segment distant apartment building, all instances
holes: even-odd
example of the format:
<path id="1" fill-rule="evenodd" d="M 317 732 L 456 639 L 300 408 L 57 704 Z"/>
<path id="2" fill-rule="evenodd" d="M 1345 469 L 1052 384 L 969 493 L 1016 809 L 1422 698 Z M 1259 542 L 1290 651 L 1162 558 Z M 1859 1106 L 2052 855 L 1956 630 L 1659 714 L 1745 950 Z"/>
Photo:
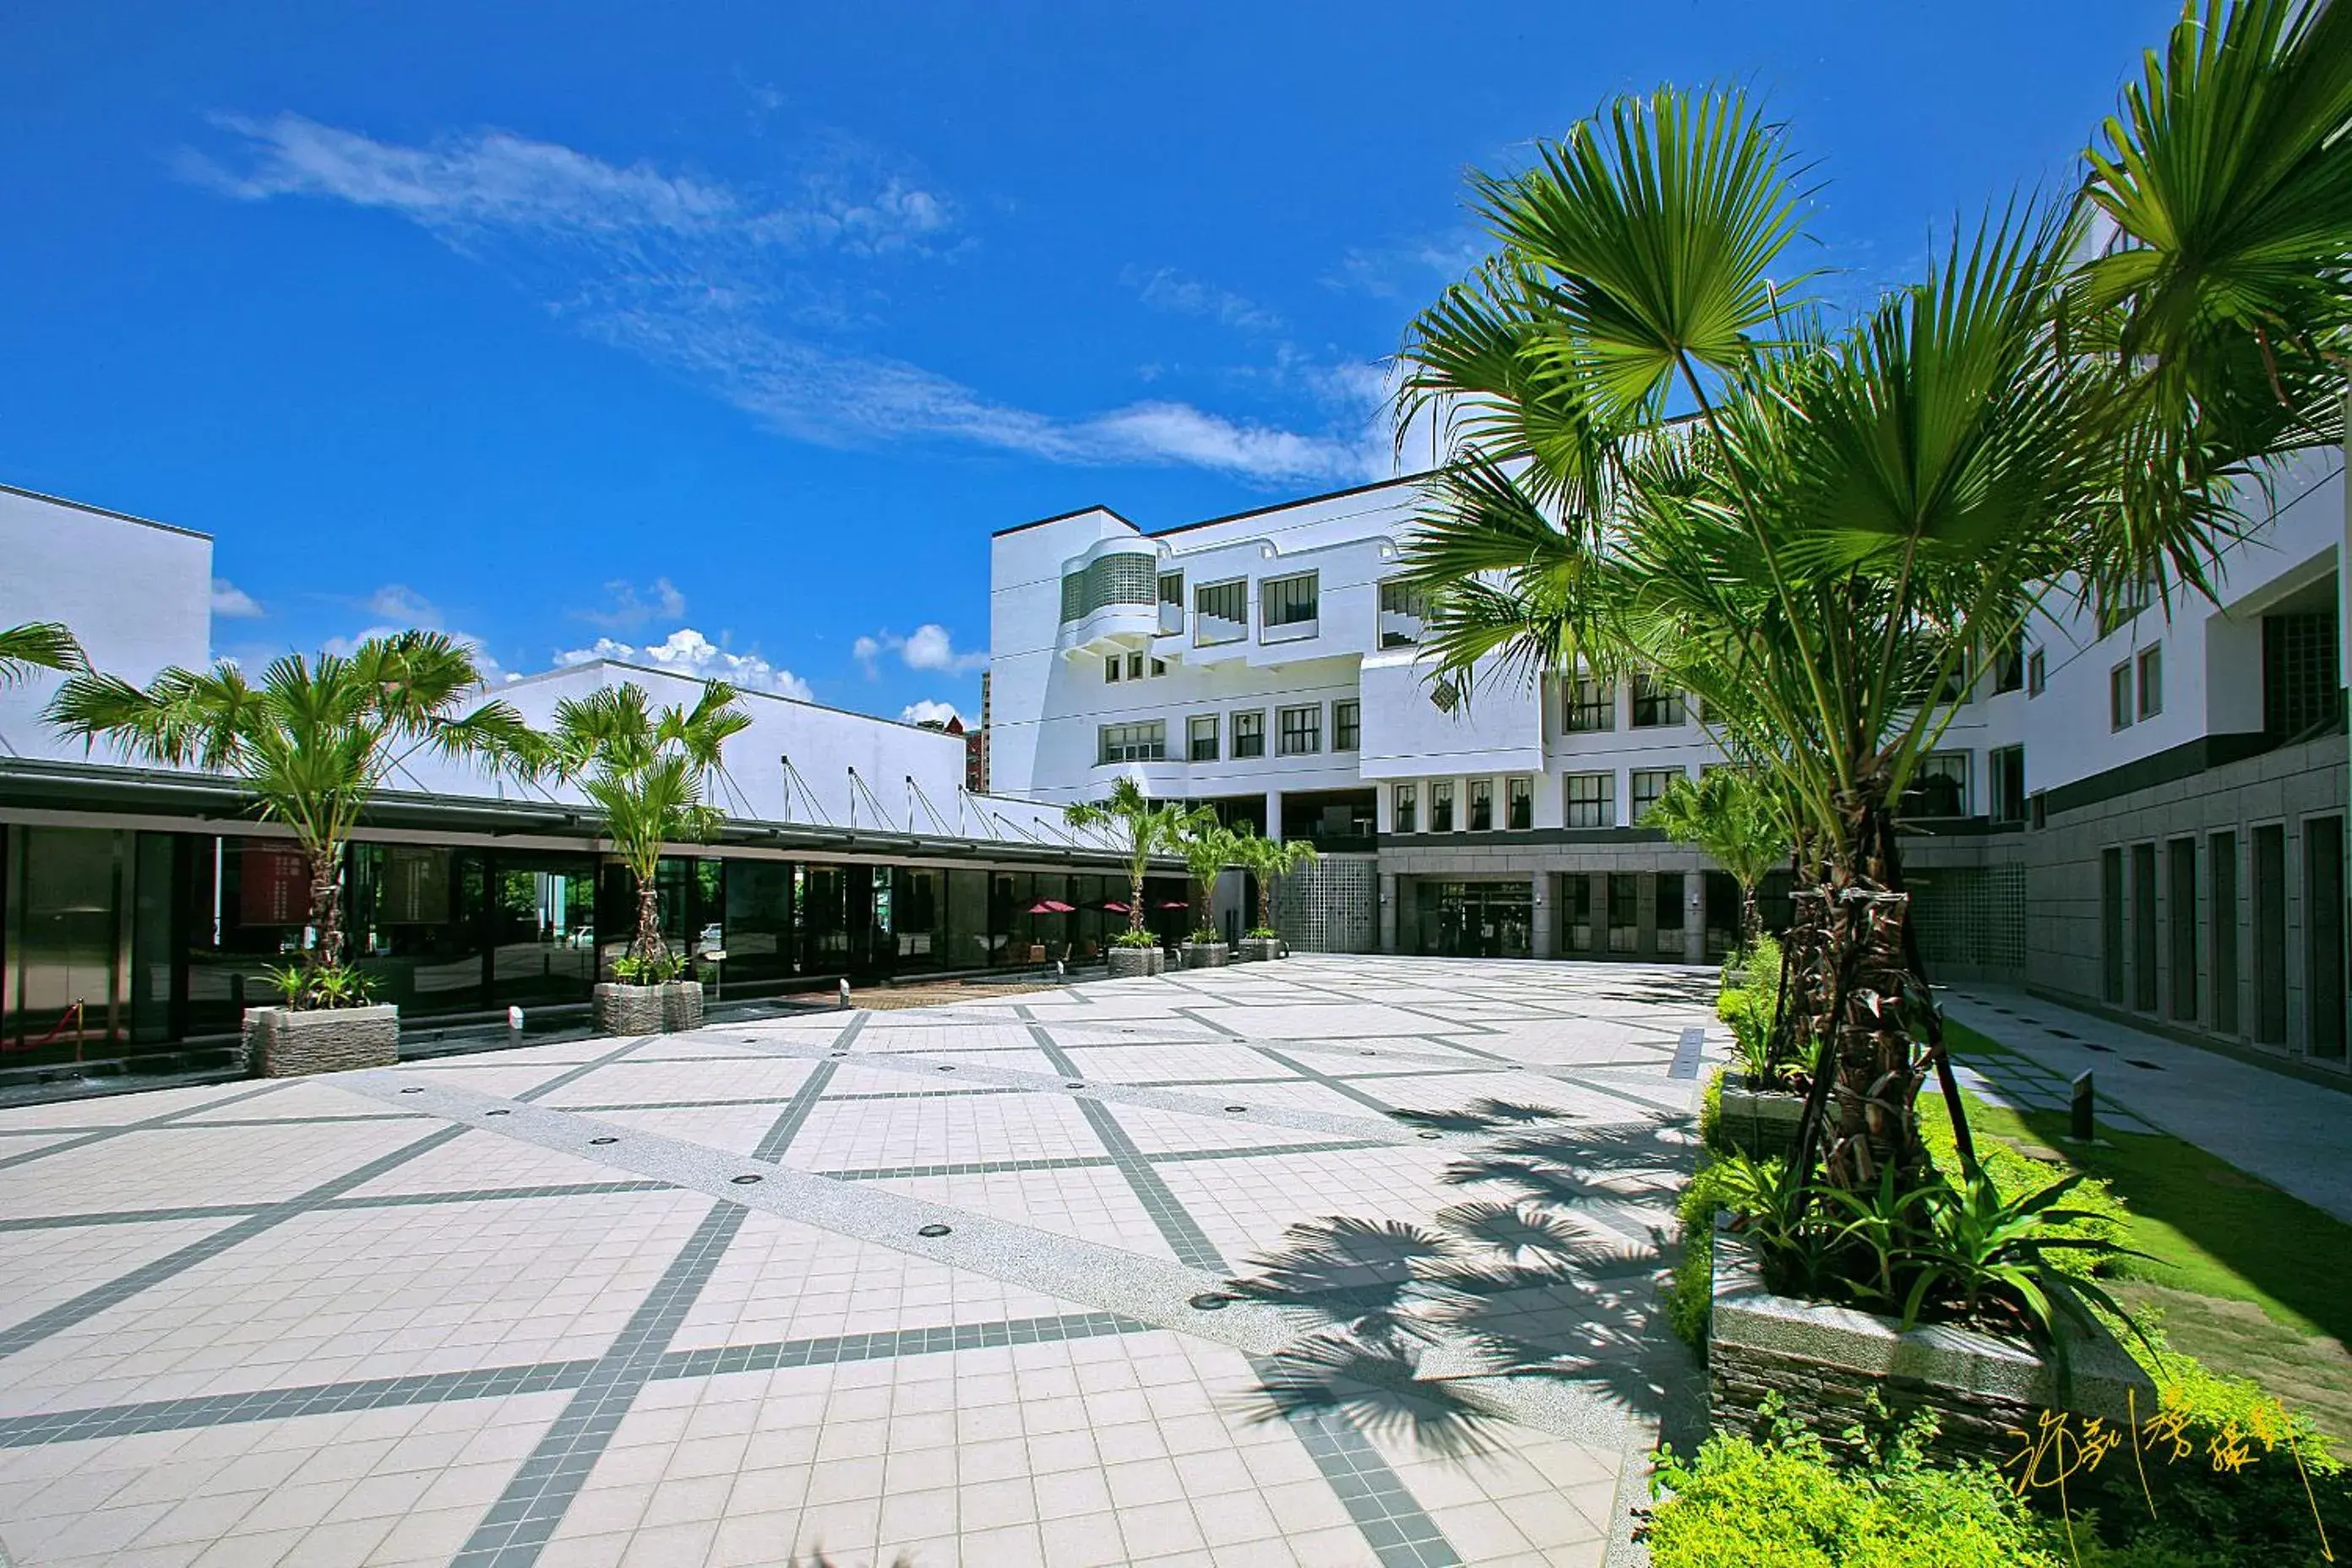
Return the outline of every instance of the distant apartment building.
<path id="1" fill-rule="evenodd" d="M 1102 506 L 1003 530 L 991 540 L 990 784 L 1003 793 L 1055 804 L 1098 797 L 1123 773 L 1157 797 L 1210 804 L 1226 819 L 1318 845 L 1319 863 L 1284 884 L 1285 931 L 1302 946 L 1411 953 L 1701 962 L 1725 952 L 1737 932 L 1738 892 L 1724 873 L 1642 823 L 1668 783 L 1723 761 L 1685 694 L 1643 679 L 1437 680 L 1422 655 L 1420 603 L 1399 577 L 1419 488 L 1409 477 L 1150 533 Z M 2340 462 L 2293 468 L 2224 561 L 2217 597 L 2052 607 L 1963 701 L 1907 797 L 1907 855 L 1927 961 L 1938 978 L 2001 980 L 2199 1037 L 2250 1042 L 2341 1065 L 2346 1057 L 2345 739 L 2337 558 L 2346 520 Z"/>

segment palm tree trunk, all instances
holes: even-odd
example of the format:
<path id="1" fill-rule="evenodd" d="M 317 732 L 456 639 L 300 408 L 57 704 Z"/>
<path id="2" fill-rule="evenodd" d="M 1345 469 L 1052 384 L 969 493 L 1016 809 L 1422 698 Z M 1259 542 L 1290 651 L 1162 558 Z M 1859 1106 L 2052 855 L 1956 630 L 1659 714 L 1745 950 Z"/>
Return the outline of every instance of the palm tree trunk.
<path id="1" fill-rule="evenodd" d="M 1741 942 L 1744 951 L 1752 952 L 1761 935 L 1760 913 L 1758 900 L 1756 883 L 1743 883 L 1740 889 L 1742 903 L 1741 919 Z"/>
<path id="2" fill-rule="evenodd" d="M 343 935 L 340 900 L 339 853 L 331 847 L 305 855 L 310 873 L 310 920 L 318 933 L 312 958 L 317 967 L 336 967 L 342 963 Z"/>
<path id="3" fill-rule="evenodd" d="M 666 947 L 659 926 L 657 885 L 653 879 L 639 877 L 636 881 L 637 903 L 637 930 L 634 946 L 635 955 L 645 960 L 657 959 L 665 953 Z"/>
<path id="4" fill-rule="evenodd" d="M 1144 909 L 1145 868 L 1140 858 L 1131 867 L 1130 897 L 1129 911 L 1129 931 L 1140 933 L 1145 928 Z"/>
<path id="5" fill-rule="evenodd" d="M 1260 930 L 1272 930 L 1271 907 L 1272 879 L 1270 874 L 1261 873 L 1258 878 L 1259 926 Z"/>

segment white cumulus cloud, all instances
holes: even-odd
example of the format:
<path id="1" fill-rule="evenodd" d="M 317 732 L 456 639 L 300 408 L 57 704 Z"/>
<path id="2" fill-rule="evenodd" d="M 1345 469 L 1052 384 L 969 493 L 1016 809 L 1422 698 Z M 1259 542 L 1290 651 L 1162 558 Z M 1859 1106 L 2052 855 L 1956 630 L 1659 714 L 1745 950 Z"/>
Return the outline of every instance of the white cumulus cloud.
<path id="1" fill-rule="evenodd" d="M 901 722 L 944 726 L 950 721 L 961 721 L 961 714 L 954 705 L 948 702 L 925 699 L 903 708 L 899 716 Z"/>
<path id="2" fill-rule="evenodd" d="M 625 580 L 614 580 L 604 584 L 612 601 L 607 606 L 573 610 L 572 616 L 610 632 L 635 632 L 657 620 L 676 621 L 686 613 L 687 598 L 667 576 L 657 578 L 642 595 L 635 585 Z"/>
<path id="3" fill-rule="evenodd" d="M 679 628 L 658 644 L 633 645 L 605 636 L 589 647 L 561 651 L 554 658 L 559 666 L 572 666 L 604 659 L 646 665 L 699 679 L 719 679 L 744 689 L 772 692 L 803 700 L 814 700 L 814 693 L 805 679 L 754 653 L 740 654 L 716 645 L 695 628 Z"/>
<path id="4" fill-rule="evenodd" d="M 215 616 L 225 618 L 251 618 L 264 616 L 267 613 L 257 600 L 226 578 L 214 577 L 211 584 L 210 597 L 211 613 Z"/>
<path id="5" fill-rule="evenodd" d="M 950 631 L 939 623 L 927 623 L 904 636 L 887 629 L 856 637 L 852 646 L 852 655 L 864 668 L 869 679 L 879 678 L 879 661 L 885 654 L 895 654 L 909 669 L 961 674 L 987 666 L 989 656 L 984 650 L 956 650 Z"/>
<path id="6" fill-rule="evenodd" d="M 513 678 L 488 650 L 486 640 L 475 634 L 451 626 L 438 606 L 417 591 L 404 584 L 390 584 L 377 589 L 361 605 L 374 621 L 350 636 L 331 637 L 324 643 L 324 652 L 346 657 L 362 642 L 410 630 L 442 631 L 469 650 L 486 682 L 494 683 Z"/>

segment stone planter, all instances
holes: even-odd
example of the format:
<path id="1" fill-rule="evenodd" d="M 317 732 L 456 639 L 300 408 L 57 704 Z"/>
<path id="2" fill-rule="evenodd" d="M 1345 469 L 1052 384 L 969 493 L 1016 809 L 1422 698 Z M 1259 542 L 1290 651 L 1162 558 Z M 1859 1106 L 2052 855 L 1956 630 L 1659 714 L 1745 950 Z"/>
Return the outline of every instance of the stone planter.
<path id="1" fill-rule="evenodd" d="M 276 1078 L 394 1066 L 398 1062 L 398 1008 L 392 1004 L 353 1008 L 296 1010 L 280 1007 L 251 1007 L 245 1010 L 244 1026 L 247 1065 L 257 1076 Z"/>
<path id="2" fill-rule="evenodd" d="M 2018 1342 L 1952 1325 L 1927 1325 L 1903 1331 L 1895 1321 L 1862 1311 L 1775 1295 L 1766 1288 L 1750 1246 L 1735 1232 L 1718 1229 L 1714 1237 L 1713 1294 L 1707 1353 L 1710 1419 L 1717 1429 L 1761 1433 L 1758 1408 L 1767 1393 L 1779 1393 L 1789 1412 L 1833 1442 L 1843 1428 L 1864 1421 L 1866 1400 L 1874 1391 L 1897 1420 L 1922 1407 L 1935 1411 L 1940 1424 L 1937 1450 L 1958 1456 L 2005 1459 L 2020 1447 L 2016 1433 L 2036 1431 L 2040 1411 L 2056 1408 L 2123 1425 L 2157 1408 L 2154 1385 L 2117 1342 L 2102 1329 L 2094 1334 L 2062 1320 L 2071 1367 L 2063 1377 L 2050 1356 Z"/>
<path id="3" fill-rule="evenodd" d="M 1741 1087 L 1733 1074 L 1726 1073 L 1719 1094 L 1718 1134 L 1729 1146 L 1756 1158 L 1786 1157 L 1793 1151 L 1804 1100 L 1793 1092 L 1769 1089 L 1757 1090 Z"/>
<path id="4" fill-rule="evenodd" d="M 1287 957 L 1287 949 L 1281 938 L 1244 938 L 1241 944 L 1242 957 L 1244 962 L 1259 962 L 1271 961 Z"/>
<path id="5" fill-rule="evenodd" d="M 703 989 L 699 982 L 687 981 L 650 986 L 599 983 L 593 990 L 593 1017 L 599 1034 L 614 1036 L 636 1036 L 692 1030 L 700 1026 L 703 1019 Z"/>
<path id="6" fill-rule="evenodd" d="M 1113 979 L 1157 975 L 1165 973 L 1165 953 L 1158 946 L 1138 947 L 1113 945 L 1108 952 L 1108 975 Z"/>
<path id="7" fill-rule="evenodd" d="M 1182 967 L 1189 970 L 1227 966 L 1229 953 L 1228 945 L 1223 942 L 1187 942 L 1181 947 Z"/>

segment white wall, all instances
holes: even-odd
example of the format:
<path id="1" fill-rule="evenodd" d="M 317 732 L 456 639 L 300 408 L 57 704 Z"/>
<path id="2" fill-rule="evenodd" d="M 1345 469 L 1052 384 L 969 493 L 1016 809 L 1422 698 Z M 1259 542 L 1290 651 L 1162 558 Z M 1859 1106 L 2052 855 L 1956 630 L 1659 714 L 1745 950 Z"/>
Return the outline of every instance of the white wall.
<path id="1" fill-rule="evenodd" d="M 209 659 L 212 541 L 205 535 L 0 486 L 0 627 L 37 621 L 64 621 L 75 634 L 98 669 L 143 684 L 166 666 L 202 668 Z M 57 738 L 39 717 L 61 678 L 37 670 L 23 682 L 0 692 L 0 754 L 54 760 L 79 760 L 83 748 Z"/>

